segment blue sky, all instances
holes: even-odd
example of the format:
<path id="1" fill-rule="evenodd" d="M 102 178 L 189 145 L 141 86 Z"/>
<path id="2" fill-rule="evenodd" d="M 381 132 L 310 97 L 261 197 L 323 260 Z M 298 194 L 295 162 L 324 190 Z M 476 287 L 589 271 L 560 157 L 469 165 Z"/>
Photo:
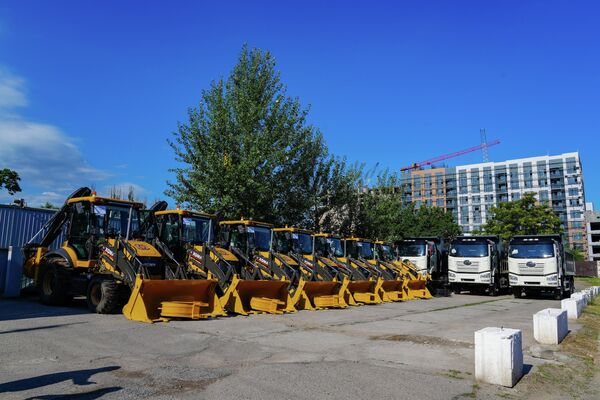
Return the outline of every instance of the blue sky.
<path id="1" fill-rule="evenodd" d="M 166 142 L 189 107 L 198 103 L 200 91 L 214 79 L 227 75 L 244 43 L 273 52 L 289 93 L 311 107 L 310 121 L 322 130 L 333 153 L 372 165 L 396 169 L 411 163 L 478 144 L 480 127 L 487 129 L 488 139 L 500 139 L 503 143 L 490 149 L 491 161 L 575 151 L 581 151 L 588 201 L 600 202 L 600 26 L 597 22 L 600 8 L 597 2 L 555 1 L 451 2 L 447 1 L 363 2 L 336 1 L 287 4 L 279 1 L 235 2 L 3 1 L 0 5 L 0 167 L 16 168 L 23 177 L 24 196 L 32 206 L 47 200 L 59 204 L 73 187 L 93 184 L 101 193 L 112 185 L 135 186 L 138 195 L 151 201 L 163 196 L 169 168 L 174 166 L 173 155 Z M 481 152 L 450 160 L 449 165 L 481 162 Z M 5 193 L 0 193 L 0 202 L 12 201 Z"/>

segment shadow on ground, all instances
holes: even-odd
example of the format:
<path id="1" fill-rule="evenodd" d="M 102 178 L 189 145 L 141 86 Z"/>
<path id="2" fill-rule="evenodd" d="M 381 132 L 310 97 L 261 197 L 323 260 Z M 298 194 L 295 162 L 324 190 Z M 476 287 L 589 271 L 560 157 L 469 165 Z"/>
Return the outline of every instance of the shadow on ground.
<path id="1" fill-rule="evenodd" d="M 74 385 L 83 386 L 95 384 L 95 382 L 89 380 L 94 375 L 99 373 L 108 372 L 120 369 L 120 366 L 109 366 L 98 368 L 81 370 L 69 371 L 54 373 L 28 378 L 13 381 L 0 384 L 0 393 L 17 392 L 41 388 L 47 386 L 62 382 L 71 380 Z M 43 398 L 41 397 L 33 397 L 36 398 Z M 89 397 L 93 398 L 97 397 Z"/>
<path id="2" fill-rule="evenodd" d="M 79 299 L 73 300 L 70 305 L 65 307 L 49 306 L 39 303 L 37 297 L 23 297 L 15 299 L 3 299 L 0 303 L 0 321 L 4 321 L 37 318 L 86 314 L 91 313 L 86 306 L 85 300 Z"/>

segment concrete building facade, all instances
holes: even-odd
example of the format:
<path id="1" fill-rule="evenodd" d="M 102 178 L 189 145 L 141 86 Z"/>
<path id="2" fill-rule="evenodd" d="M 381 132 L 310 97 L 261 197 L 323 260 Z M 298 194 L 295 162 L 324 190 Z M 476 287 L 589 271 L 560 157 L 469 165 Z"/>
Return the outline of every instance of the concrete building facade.
<path id="1" fill-rule="evenodd" d="M 589 207 L 585 214 L 585 219 L 587 234 L 587 240 L 588 246 L 587 250 L 588 260 L 600 262 L 600 211 L 594 211 L 593 207 Z"/>
<path id="2" fill-rule="evenodd" d="M 527 192 L 534 192 L 539 202 L 549 205 L 558 215 L 566 231 L 570 245 L 585 251 L 587 244 L 586 228 L 584 223 L 585 197 L 582 168 L 579 153 L 574 152 L 553 156 L 545 156 L 458 166 L 453 168 L 439 168 L 413 171 L 402 176 L 401 183 L 404 201 L 421 205 L 443 207 L 454 215 L 456 221 L 466 233 L 478 230 L 486 223 L 490 209 L 504 202 L 519 200 Z"/>

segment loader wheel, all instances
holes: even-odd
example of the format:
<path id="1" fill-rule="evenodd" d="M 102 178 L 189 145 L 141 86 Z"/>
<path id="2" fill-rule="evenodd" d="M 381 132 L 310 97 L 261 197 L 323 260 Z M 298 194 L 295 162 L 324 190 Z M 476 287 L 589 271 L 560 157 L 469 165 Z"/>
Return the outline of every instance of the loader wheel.
<path id="1" fill-rule="evenodd" d="M 109 279 L 96 277 L 92 279 L 88 286 L 86 300 L 89 309 L 93 312 L 101 314 L 109 314 L 119 312 L 124 304 L 123 299 L 123 292 L 118 284 L 113 279 Z"/>
<path id="2" fill-rule="evenodd" d="M 40 269 L 38 284 L 38 290 L 40 294 L 40 302 L 49 305 L 66 305 L 71 298 L 70 289 L 70 275 L 67 269 L 67 264 L 65 260 L 58 258 L 47 259 Z"/>

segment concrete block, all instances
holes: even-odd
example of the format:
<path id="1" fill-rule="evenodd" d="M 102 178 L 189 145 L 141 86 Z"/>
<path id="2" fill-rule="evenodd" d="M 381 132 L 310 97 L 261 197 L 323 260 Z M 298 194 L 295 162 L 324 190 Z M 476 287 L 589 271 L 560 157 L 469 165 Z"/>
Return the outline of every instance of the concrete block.
<path id="1" fill-rule="evenodd" d="M 573 296 L 570 298 L 561 300 L 561 309 L 567 312 L 568 319 L 576 319 L 580 316 L 583 309 L 583 300 L 579 298 L 573 298 Z"/>
<path id="2" fill-rule="evenodd" d="M 533 315 L 533 319 L 534 337 L 537 342 L 543 344 L 559 344 L 566 336 L 568 332 L 568 324 L 567 311 L 554 308 L 547 308 Z"/>
<path id="3" fill-rule="evenodd" d="M 475 332 L 475 375 L 477 380 L 492 384 L 509 387 L 513 387 L 519 380 L 522 376 L 523 370 L 522 333 L 520 330 L 505 328 L 491 327 L 487 327 Z"/>
<path id="4" fill-rule="evenodd" d="M 576 292 L 571 295 L 570 298 L 575 299 L 579 301 L 581 301 L 583 307 L 585 307 L 587 304 L 587 298 L 584 293 L 580 292 Z"/>

